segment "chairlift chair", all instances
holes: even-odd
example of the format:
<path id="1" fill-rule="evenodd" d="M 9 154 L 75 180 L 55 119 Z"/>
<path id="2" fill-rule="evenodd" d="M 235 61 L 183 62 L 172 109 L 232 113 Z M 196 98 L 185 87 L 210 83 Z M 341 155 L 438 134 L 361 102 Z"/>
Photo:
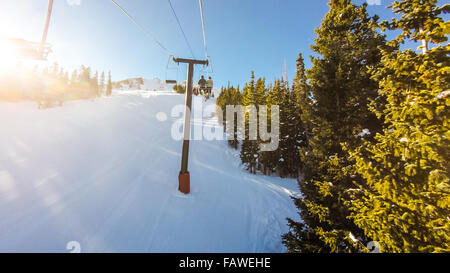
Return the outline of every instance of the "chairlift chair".
<path id="1" fill-rule="evenodd" d="M 166 78 L 166 84 L 177 84 L 177 80 L 167 80 Z"/>
<path id="2" fill-rule="evenodd" d="M 42 44 L 35 42 L 28 41 L 20 38 L 10 38 L 6 41 L 15 49 L 19 57 L 24 59 L 41 60 L 47 60 L 48 54 L 52 52 L 51 45 L 46 43 Z"/>
<path id="3" fill-rule="evenodd" d="M 28 41 L 24 39 L 18 38 L 10 38 L 6 41 L 17 51 L 19 59 L 20 58 L 36 60 L 47 60 L 48 54 L 52 52 L 51 45 L 46 42 L 47 36 L 53 4 L 53 0 L 49 0 L 47 15 L 42 38 L 41 42 L 34 42 Z"/>
<path id="4" fill-rule="evenodd" d="M 172 59 L 173 61 L 174 56 L 172 55 L 170 55 L 168 61 L 166 65 L 165 78 L 165 83 L 168 84 L 178 84 L 178 69 L 179 69 L 178 65 L 174 68 L 172 67 L 171 69 L 170 64 Z M 168 79 L 168 70 L 176 70 L 176 79 Z"/>

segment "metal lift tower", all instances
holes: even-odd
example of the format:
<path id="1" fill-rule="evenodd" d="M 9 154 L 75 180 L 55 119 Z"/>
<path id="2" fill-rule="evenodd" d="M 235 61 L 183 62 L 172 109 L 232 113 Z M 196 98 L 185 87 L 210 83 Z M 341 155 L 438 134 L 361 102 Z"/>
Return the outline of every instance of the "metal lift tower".
<path id="1" fill-rule="evenodd" d="M 192 100 L 193 84 L 194 66 L 195 64 L 204 65 L 208 66 L 208 60 L 196 60 L 190 59 L 174 58 L 175 63 L 188 63 L 187 78 L 186 86 L 185 103 L 186 104 L 185 111 L 185 118 L 183 134 L 184 136 L 183 141 L 182 154 L 181 169 L 179 175 L 179 191 L 185 194 L 190 194 L 190 174 L 188 170 L 189 143 L 190 139 L 190 126 L 191 114 Z"/>

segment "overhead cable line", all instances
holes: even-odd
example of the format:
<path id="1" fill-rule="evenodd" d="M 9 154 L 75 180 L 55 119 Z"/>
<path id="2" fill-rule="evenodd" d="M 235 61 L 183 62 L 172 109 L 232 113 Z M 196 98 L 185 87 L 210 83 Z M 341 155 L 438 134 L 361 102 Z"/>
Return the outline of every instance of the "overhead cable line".
<path id="1" fill-rule="evenodd" d="M 169 50 L 160 42 L 144 27 L 132 16 L 114 0 L 110 0 L 130 19 L 148 36 L 155 42 L 165 51 L 170 54 L 172 54 L 173 53 Z"/>
<path id="2" fill-rule="evenodd" d="M 202 0 L 199 0 L 200 9 L 201 17 L 202 27 L 203 35 L 203 39 L 205 51 L 205 55 L 208 60 L 207 42 L 206 44 L 205 26 L 204 17 L 203 9 Z"/>
<path id="3" fill-rule="evenodd" d="M 179 27 L 184 37 L 185 41 L 189 48 L 193 58 L 195 59 L 195 55 L 190 44 L 186 35 L 183 29 L 179 19 L 175 11 L 171 2 L 171 0 L 168 0 L 170 6 L 174 16 L 175 17 Z"/>

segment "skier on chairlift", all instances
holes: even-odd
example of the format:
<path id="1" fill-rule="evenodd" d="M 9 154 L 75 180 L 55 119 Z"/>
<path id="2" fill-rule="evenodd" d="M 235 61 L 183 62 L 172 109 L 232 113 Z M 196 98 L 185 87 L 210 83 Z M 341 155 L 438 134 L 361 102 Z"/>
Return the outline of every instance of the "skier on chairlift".
<path id="1" fill-rule="evenodd" d="M 198 88 L 199 93 L 204 94 L 201 92 L 205 92 L 206 91 L 206 87 L 207 81 L 205 80 L 203 75 L 202 75 L 200 80 L 198 81 L 199 89 Z"/>
<path id="2" fill-rule="evenodd" d="M 207 93 L 207 97 L 210 97 L 211 95 L 211 94 L 213 87 L 213 81 L 211 77 L 209 77 L 208 81 L 207 79 L 206 87 Z"/>

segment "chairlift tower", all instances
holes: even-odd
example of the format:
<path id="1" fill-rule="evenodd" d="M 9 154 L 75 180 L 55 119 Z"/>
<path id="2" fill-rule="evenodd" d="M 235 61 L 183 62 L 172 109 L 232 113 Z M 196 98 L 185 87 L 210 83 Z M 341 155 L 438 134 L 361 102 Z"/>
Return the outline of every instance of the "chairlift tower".
<path id="1" fill-rule="evenodd" d="M 185 100 L 185 117 L 183 133 L 183 141 L 182 152 L 181 169 L 179 175 L 179 191 L 185 194 L 190 194 L 190 174 L 188 170 L 189 145 L 190 137 L 190 123 L 191 117 L 192 99 L 193 85 L 194 65 L 196 64 L 208 66 L 208 60 L 200 60 L 176 58 L 174 58 L 173 59 L 175 63 L 184 63 L 188 64 L 187 75 L 186 89 Z"/>

